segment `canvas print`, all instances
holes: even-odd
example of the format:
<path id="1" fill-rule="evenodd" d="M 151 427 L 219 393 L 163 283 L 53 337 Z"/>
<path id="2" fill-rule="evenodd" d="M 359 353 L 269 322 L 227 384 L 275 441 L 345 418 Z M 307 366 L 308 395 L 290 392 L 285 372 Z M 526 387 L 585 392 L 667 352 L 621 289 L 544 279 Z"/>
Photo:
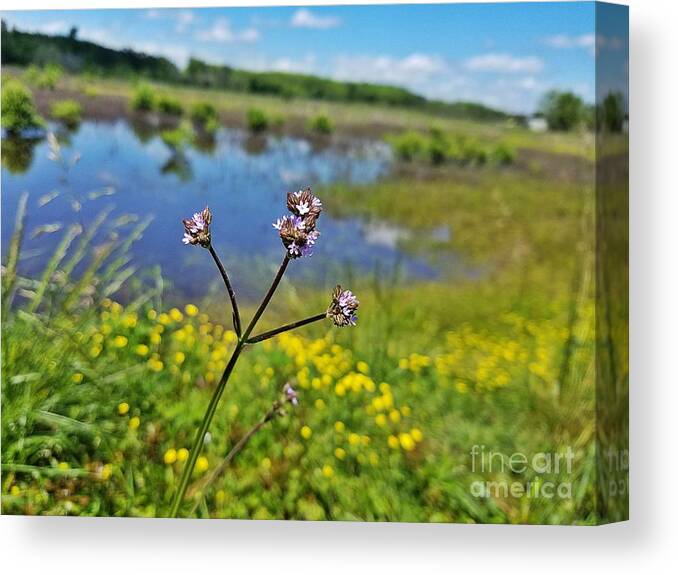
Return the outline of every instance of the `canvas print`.
<path id="1" fill-rule="evenodd" d="M 596 525 L 628 518 L 628 8 L 593 2 L 542 3 L 7 11 L 2 13 L 2 513 L 19 515 Z"/>

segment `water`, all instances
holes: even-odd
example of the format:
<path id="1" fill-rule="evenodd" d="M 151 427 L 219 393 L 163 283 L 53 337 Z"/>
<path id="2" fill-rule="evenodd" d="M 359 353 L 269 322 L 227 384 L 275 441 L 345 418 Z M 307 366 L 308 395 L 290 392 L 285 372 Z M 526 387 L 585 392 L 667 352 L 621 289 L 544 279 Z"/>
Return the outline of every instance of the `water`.
<path id="1" fill-rule="evenodd" d="M 285 213 L 285 192 L 308 186 L 341 181 L 356 183 L 371 182 L 388 174 L 392 163 L 388 149 L 382 143 L 354 140 L 337 140 L 331 145 L 319 146 L 300 138 L 267 136 L 254 138 L 238 130 L 222 129 L 212 143 L 187 149 L 181 156 L 173 153 L 153 131 L 120 120 L 114 123 L 84 122 L 75 133 L 59 135 L 64 159 L 79 153 L 82 159 L 66 174 L 59 164 L 48 159 L 47 140 L 3 141 L 2 198 L 2 242 L 5 251 L 12 232 L 19 193 L 29 191 L 27 233 L 20 270 L 28 274 L 39 272 L 69 223 L 80 222 L 86 227 L 105 207 L 113 208 L 107 222 L 109 230 L 102 229 L 97 241 L 104 241 L 114 220 L 126 214 L 154 217 L 141 241 L 132 246 L 133 263 L 143 270 L 158 265 L 175 292 L 185 297 L 201 297 L 218 277 L 207 251 L 182 245 L 182 219 L 209 205 L 214 215 L 212 230 L 214 247 L 230 269 L 237 289 L 246 296 L 261 292 L 284 252 L 271 222 Z M 398 247 L 398 238 L 407 237 L 407 231 L 365 224 L 359 219 L 334 219 L 326 211 L 318 222 L 322 235 L 312 258 L 293 262 L 291 277 L 323 286 L 346 281 L 355 273 L 392 274 L 396 266 L 405 277 L 432 278 L 439 272 L 427 262 L 404 254 Z M 59 231 L 30 237 L 53 223 L 63 226 Z M 136 225 L 131 222 L 117 229 L 122 238 Z M 39 204 L 52 197 L 44 206 Z"/>

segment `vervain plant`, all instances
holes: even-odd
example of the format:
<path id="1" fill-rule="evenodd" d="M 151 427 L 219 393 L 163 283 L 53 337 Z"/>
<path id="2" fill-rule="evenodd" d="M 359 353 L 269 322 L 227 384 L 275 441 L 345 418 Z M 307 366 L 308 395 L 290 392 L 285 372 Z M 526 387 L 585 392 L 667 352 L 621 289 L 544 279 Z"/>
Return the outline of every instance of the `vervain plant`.
<path id="1" fill-rule="evenodd" d="M 285 250 L 282 262 L 270 286 L 249 323 L 243 327 L 235 293 L 225 268 L 212 245 L 210 227 L 212 215 L 208 207 L 191 218 L 183 220 L 185 230 L 183 244 L 203 247 L 209 251 L 221 275 L 231 302 L 234 331 L 237 336 L 236 345 L 220 379 L 217 384 L 197 432 L 172 503 L 170 517 L 177 517 L 187 489 L 188 484 L 212 420 L 229 379 L 244 348 L 291 330 L 328 318 L 338 327 L 355 326 L 357 319 L 356 311 L 360 303 L 352 292 L 337 285 L 332 294 L 330 305 L 326 311 L 308 317 L 253 336 L 252 333 L 276 291 L 291 261 L 297 259 L 310 256 L 320 233 L 316 228 L 317 221 L 322 211 L 322 203 L 309 189 L 287 193 L 287 207 L 290 214 L 280 218 L 272 225 L 278 232 Z M 295 392 L 290 388 L 285 388 L 285 397 L 294 404 L 297 400 Z M 270 416 L 265 417 L 262 425 L 282 409 L 282 403 L 273 406 Z M 226 466 L 232 457 L 227 456 Z"/>

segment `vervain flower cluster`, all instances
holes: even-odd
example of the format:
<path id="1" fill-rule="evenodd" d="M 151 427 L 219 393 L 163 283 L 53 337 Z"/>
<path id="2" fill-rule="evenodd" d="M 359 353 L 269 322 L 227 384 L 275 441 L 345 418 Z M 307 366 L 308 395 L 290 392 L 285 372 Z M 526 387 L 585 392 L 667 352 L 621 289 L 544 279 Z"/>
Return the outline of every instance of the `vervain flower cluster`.
<path id="1" fill-rule="evenodd" d="M 288 192 L 287 197 L 287 207 L 292 215 L 283 216 L 273 223 L 273 227 L 277 230 L 290 258 L 294 259 L 312 255 L 312 249 L 320 235 L 316 228 L 316 223 L 322 211 L 322 203 L 308 188 L 295 192 Z"/>
<path id="2" fill-rule="evenodd" d="M 356 312 L 359 306 L 359 301 L 350 290 L 343 290 L 339 284 L 334 289 L 332 296 L 332 300 L 327 311 L 327 316 L 332 319 L 335 325 L 340 327 L 349 326 L 355 326 L 357 321 L 357 316 Z"/>
<path id="3" fill-rule="evenodd" d="M 211 236 L 209 228 L 212 219 L 212 215 L 208 206 L 200 212 L 195 213 L 191 218 L 182 220 L 185 230 L 182 242 L 187 245 L 198 245 L 207 248 L 211 245 Z"/>
<path id="4" fill-rule="evenodd" d="M 351 291 L 342 289 L 339 285 L 334 290 L 329 308 L 325 311 L 281 326 L 275 329 L 253 335 L 253 331 L 276 291 L 291 260 L 311 255 L 311 251 L 321 233 L 315 227 L 322 210 L 322 202 L 308 189 L 287 193 L 287 209 L 291 213 L 278 219 L 273 225 L 278 232 L 285 249 L 285 256 L 268 290 L 248 324 L 244 325 L 241 321 L 236 295 L 225 268 L 212 245 L 210 227 L 212 215 L 208 207 L 183 221 L 184 231 L 182 242 L 187 245 L 196 245 L 208 249 L 217 266 L 229 295 L 231 303 L 236 344 L 218 382 L 197 433 L 187 462 L 182 473 L 171 507 L 170 516 L 177 517 L 188 487 L 188 482 L 195 468 L 210 425 L 216 411 L 219 399 L 244 348 L 292 330 L 330 318 L 337 327 L 356 326 L 359 302 Z M 264 424 L 276 415 L 284 416 L 286 404 L 298 405 L 299 399 L 297 393 L 288 382 L 283 388 L 282 393 L 262 419 L 238 442 L 222 463 L 220 470 L 242 449 L 252 435 L 258 431 Z"/>

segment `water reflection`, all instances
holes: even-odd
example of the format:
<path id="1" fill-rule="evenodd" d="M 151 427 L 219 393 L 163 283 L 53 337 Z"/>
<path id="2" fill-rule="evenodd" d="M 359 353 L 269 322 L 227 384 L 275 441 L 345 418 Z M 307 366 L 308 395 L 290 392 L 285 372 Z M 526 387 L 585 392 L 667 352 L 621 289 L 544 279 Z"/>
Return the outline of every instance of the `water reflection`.
<path id="1" fill-rule="evenodd" d="M 22 174 L 29 170 L 33 161 L 35 148 L 43 138 L 22 138 L 13 136 L 2 139 L 2 166 L 8 170 L 11 174 Z"/>
<path id="2" fill-rule="evenodd" d="M 114 123 L 83 122 L 76 133 L 60 135 L 63 146 L 82 153 L 82 159 L 64 182 L 58 166 L 48 160 L 45 141 L 3 141 L 3 191 L 2 230 L 3 247 L 8 243 L 19 192 L 27 189 L 31 194 L 29 206 L 31 228 L 59 222 L 65 227 L 74 221 L 85 223 L 93 221 L 102 210 L 110 206 L 109 224 L 101 227 L 101 238 L 108 236 L 112 222 L 131 213 L 154 218 L 131 254 L 141 270 L 159 265 L 176 292 L 192 297 L 204 295 L 215 278 L 210 260 L 201 250 L 185 248 L 181 243 L 181 219 L 208 204 L 215 215 L 213 226 L 216 247 L 233 271 L 239 291 L 252 295 L 262 290 L 262 269 L 266 275 L 280 256 L 282 247 L 270 223 L 284 212 L 285 194 L 290 189 L 339 181 L 356 183 L 369 182 L 385 175 L 390 168 L 389 148 L 379 143 L 337 138 L 319 147 L 304 139 L 269 135 L 253 137 L 242 131 L 223 129 L 210 139 L 198 138 L 193 145 L 172 149 L 162 142 L 158 127 L 137 119 L 129 123 L 121 120 Z M 358 220 L 335 220 L 326 213 L 321 221 L 322 238 L 311 261 L 293 267 L 290 275 L 323 285 L 345 275 L 347 266 L 361 273 L 391 272 L 397 265 L 405 275 L 432 279 L 438 272 L 425 259 L 406 255 L 398 240 L 407 232 L 366 225 Z M 41 270 L 58 234 L 42 234 L 27 241 L 26 249 L 35 255 L 24 262 L 25 270 Z M 77 215 L 70 209 L 68 198 L 85 198 Z M 54 191 L 58 194 L 41 206 L 37 200 Z M 104 188 L 115 190 L 115 195 L 90 193 Z"/>

